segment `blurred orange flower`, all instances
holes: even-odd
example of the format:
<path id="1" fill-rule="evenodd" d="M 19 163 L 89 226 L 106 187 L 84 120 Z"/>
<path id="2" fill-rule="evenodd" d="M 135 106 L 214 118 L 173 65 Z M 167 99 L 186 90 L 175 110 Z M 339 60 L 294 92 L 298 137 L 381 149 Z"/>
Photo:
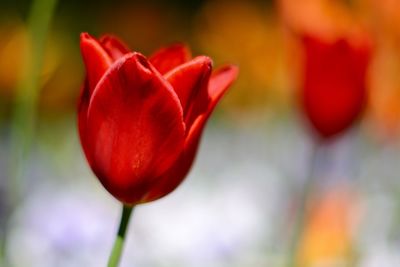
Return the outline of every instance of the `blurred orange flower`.
<path id="1" fill-rule="evenodd" d="M 15 95 L 15 91 L 18 87 L 24 73 L 24 68 L 29 64 L 27 55 L 31 54 L 30 41 L 27 26 L 16 16 L 11 16 L 10 19 L 5 23 L 0 24 L 0 97 L 10 103 Z M 59 103 L 66 103 L 65 98 L 66 94 L 73 97 L 74 100 L 69 102 L 73 106 L 75 106 L 75 96 L 76 92 L 71 92 L 70 81 L 76 80 L 78 85 L 80 82 L 80 76 L 78 71 L 74 71 L 79 64 L 79 56 L 75 61 L 68 69 L 62 72 L 62 79 L 58 81 L 58 76 L 54 78 L 54 73 L 59 70 L 59 66 L 67 59 L 73 58 L 73 53 L 70 52 L 70 47 L 63 44 L 64 40 L 60 42 L 60 35 L 50 37 L 46 45 L 44 64 L 41 74 L 40 86 L 45 91 L 41 91 L 40 100 L 40 106 L 43 107 L 50 103 L 55 109 L 59 108 Z M 57 94 L 61 94 L 63 99 L 59 101 L 55 106 L 51 104 L 55 99 Z"/>
<path id="2" fill-rule="evenodd" d="M 0 95 L 8 98 L 11 97 L 21 75 L 21 69 L 22 69 L 25 56 L 28 50 L 28 39 L 26 27 L 19 19 L 13 17 L 6 22 L 8 23 L 0 24 Z"/>
<path id="3" fill-rule="evenodd" d="M 241 75 L 235 86 L 239 89 L 231 91 L 229 98 L 225 99 L 223 104 L 236 108 L 263 107 L 270 106 L 274 104 L 278 106 L 287 105 L 289 98 L 285 76 L 282 40 L 275 14 L 265 6 L 259 6 L 253 1 L 232 1 L 220 0 L 218 1 L 208 1 L 201 11 L 196 22 L 195 33 L 196 44 L 206 53 L 211 55 L 217 61 L 223 58 L 230 58 L 241 67 Z"/>
<path id="4" fill-rule="evenodd" d="M 371 0 L 367 1 L 357 0 L 358 4 L 362 9 L 366 18 L 370 23 L 370 27 L 373 33 L 375 41 L 375 53 L 371 63 L 371 68 L 369 80 L 370 98 L 369 114 L 370 124 L 373 133 L 377 134 L 378 137 L 384 139 L 389 138 L 396 139 L 400 131 L 400 1 L 394 0 Z"/>
<path id="5" fill-rule="evenodd" d="M 290 30 L 296 33 L 306 33 L 318 36 L 323 39 L 332 41 L 343 36 L 352 36 L 360 34 L 361 26 L 359 22 L 359 16 L 343 1 L 319 0 L 305 0 L 301 1 L 291 0 L 278 0 L 278 5 L 281 16 L 284 23 Z"/>
<path id="6" fill-rule="evenodd" d="M 358 224 L 360 212 L 360 203 L 357 195 L 346 187 L 338 186 L 326 192 L 321 192 L 317 198 L 313 199 L 308 217 L 306 219 L 306 223 L 305 227 L 297 255 L 297 259 L 299 266 L 303 267 L 320 266 L 350 266 L 353 259 L 353 229 Z M 339 263 L 343 265 L 335 265 Z"/>

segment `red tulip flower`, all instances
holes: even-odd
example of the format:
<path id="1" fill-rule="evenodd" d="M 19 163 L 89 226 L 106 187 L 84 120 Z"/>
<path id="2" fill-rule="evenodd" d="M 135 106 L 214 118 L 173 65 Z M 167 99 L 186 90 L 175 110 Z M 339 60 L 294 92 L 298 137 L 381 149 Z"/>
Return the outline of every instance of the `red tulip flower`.
<path id="1" fill-rule="evenodd" d="M 356 43 L 346 39 L 340 39 L 330 42 L 308 36 L 303 38 L 303 42 L 305 53 L 305 57 L 304 78 L 302 92 L 302 103 L 306 116 L 320 137 L 325 138 L 329 138 L 338 134 L 350 127 L 359 117 L 365 106 L 367 98 L 366 79 L 366 71 L 368 64 L 370 53 L 369 45 L 368 41 Z"/>
<path id="2" fill-rule="evenodd" d="M 179 44 L 161 49 L 148 58 L 137 52 L 131 52 L 122 42 L 111 36 L 103 36 L 99 40 L 84 32 L 81 36 L 80 46 L 86 70 L 86 77 L 82 90 L 79 105 L 78 118 L 81 143 L 87 159 L 93 171 L 103 185 L 112 195 L 125 204 L 133 205 L 161 198 L 176 188 L 188 173 L 195 157 L 203 129 L 214 108 L 224 93 L 236 78 L 239 70 L 234 66 L 226 66 L 212 72 L 212 60 L 205 56 L 191 57 L 189 50 L 185 45 Z"/>

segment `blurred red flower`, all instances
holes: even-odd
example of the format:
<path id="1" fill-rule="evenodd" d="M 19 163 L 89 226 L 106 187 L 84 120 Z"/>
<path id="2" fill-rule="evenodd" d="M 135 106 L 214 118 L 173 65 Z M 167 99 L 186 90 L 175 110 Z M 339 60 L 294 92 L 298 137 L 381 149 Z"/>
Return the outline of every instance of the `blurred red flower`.
<path id="1" fill-rule="evenodd" d="M 81 50 L 86 70 L 86 77 L 81 94 L 78 113 L 79 132 L 82 146 L 91 168 L 105 188 L 115 197 L 123 203 L 132 205 L 154 200 L 164 196 L 176 188 L 188 173 L 195 157 L 201 135 L 208 118 L 219 100 L 237 76 L 239 70 L 234 66 L 225 66 L 212 73 L 212 60 L 205 56 L 191 57 L 189 49 L 185 45 L 177 44 L 160 50 L 148 58 L 137 52 L 132 52 L 117 38 L 110 36 L 104 36 L 97 40 L 85 32 L 81 36 Z"/>
<path id="2" fill-rule="evenodd" d="M 362 42 L 354 42 L 348 38 L 339 38 L 333 41 L 328 41 L 307 35 L 302 40 L 304 47 L 305 60 L 303 81 L 301 97 L 304 110 L 307 117 L 319 135 L 324 138 L 328 138 L 337 134 L 343 131 L 352 125 L 354 121 L 358 118 L 366 104 L 367 97 L 366 78 L 366 72 L 370 56 L 370 46 L 368 41 Z"/>

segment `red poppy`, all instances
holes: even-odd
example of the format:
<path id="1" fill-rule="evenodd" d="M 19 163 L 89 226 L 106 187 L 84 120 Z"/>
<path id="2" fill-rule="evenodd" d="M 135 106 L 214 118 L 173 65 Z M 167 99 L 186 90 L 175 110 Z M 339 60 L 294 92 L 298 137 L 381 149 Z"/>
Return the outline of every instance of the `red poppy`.
<path id="1" fill-rule="evenodd" d="M 229 65 L 212 72 L 212 60 L 205 56 L 191 57 L 189 49 L 184 44 L 177 44 L 160 50 L 148 58 L 137 52 L 131 52 L 121 41 L 111 36 L 104 36 L 97 40 L 85 32 L 81 36 L 81 50 L 86 70 L 86 78 L 83 86 L 79 104 L 78 119 L 81 143 L 87 159 L 93 171 L 106 189 L 121 202 L 132 205 L 154 200 L 164 196 L 176 188 L 188 173 L 195 157 L 201 135 L 205 125 L 216 104 L 235 79 L 239 70 L 234 66 Z"/>
<path id="2" fill-rule="evenodd" d="M 354 43 L 347 39 L 338 39 L 332 42 L 319 39 L 308 36 L 303 38 L 303 42 L 305 53 L 304 80 L 303 82 L 302 101 L 303 107 L 306 115 L 313 127 L 321 137 L 328 138 L 340 133 L 349 127 L 355 122 L 362 112 L 365 106 L 367 98 L 367 93 L 365 77 L 369 59 L 370 52 L 368 42 L 362 43 Z"/>

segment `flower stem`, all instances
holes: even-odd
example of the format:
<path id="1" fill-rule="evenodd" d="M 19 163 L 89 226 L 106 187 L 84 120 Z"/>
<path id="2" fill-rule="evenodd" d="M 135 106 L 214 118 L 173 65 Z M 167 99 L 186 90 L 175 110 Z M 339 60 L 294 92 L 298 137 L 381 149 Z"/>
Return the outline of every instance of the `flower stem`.
<path id="1" fill-rule="evenodd" d="M 124 244 L 126 234 L 129 223 L 133 208 L 134 207 L 130 206 L 123 205 L 122 215 L 121 218 L 119 227 L 115 241 L 109 259 L 107 267 L 117 267 L 119 264 Z"/>
<path id="2" fill-rule="evenodd" d="M 11 141 L 10 148 L 10 161 L 6 184 L 6 200 L 5 207 L 0 207 L 5 209 L 5 219 L 0 221 L 0 266 L 9 266 L 5 251 L 7 246 L 8 233 L 11 226 L 10 217 L 13 211 L 20 202 L 23 197 L 23 185 L 22 178 L 24 170 L 26 157 L 34 137 L 36 114 L 37 105 L 41 87 L 40 78 L 44 63 L 45 45 L 57 5 L 58 0 L 32 0 L 27 23 L 27 33 L 30 52 L 26 52 L 20 51 L 23 55 L 24 60 L 16 90 L 10 128 Z"/>
<path id="3" fill-rule="evenodd" d="M 36 122 L 37 105 L 39 100 L 41 85 L 41 74 L 43 69 L 46 47 L 46 43 L 58 0 L 33 0 L 28 19 L 28 33 L 29 51 L 24 54 L 25 60 L 22 67 L 20 75 L 20 79 L 17 85 L 11 125 L 11 152 L 10 189 L 11 201 L 18 201 L 22 194 L 22 179 L 26 159 L 34 138 Z"/>
<path id="4" fill-rule="evenodd" d="M 318 141 L 312 145 L 310 158 L 307 172 L 301 194 L 298 200 L 299 206 L 296 213 L 295 223 L 293 231 L 293 235 L 289 245 L 288 262 L 288 267 L 294 267 L 298 266 L 297 261 L 297 256 L 299 248 L 299 244 L 304 231 L 305 222 L 307 214 L 307 207 L 311 193 L 312 194 L 313 189 L 315 180 L 315 175 L 314 171 L 316 166 L 317 155 L 318 149 L 321 145 Z"/>

